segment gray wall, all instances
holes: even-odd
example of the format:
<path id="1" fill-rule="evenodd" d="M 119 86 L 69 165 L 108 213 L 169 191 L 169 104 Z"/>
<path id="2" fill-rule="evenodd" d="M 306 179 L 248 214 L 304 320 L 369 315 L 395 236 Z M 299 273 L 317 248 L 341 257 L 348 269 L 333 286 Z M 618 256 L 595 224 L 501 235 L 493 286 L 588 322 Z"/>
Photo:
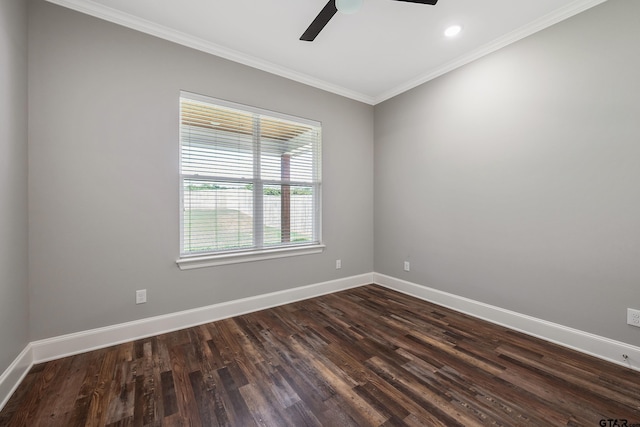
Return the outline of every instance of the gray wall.
<path id="1" fill-rule="evenodd" d="M 28 321 L 27 224 L 27 4 L 22 0 L 1 0 L 0 5 L 0 183 L 0 375 L 29 343 Z"/>
<path id="2" fill-rule="evenodd" d="M 29 64 L 29 240 L 31 339 L 45 338 L 372 271 L 386 274 L 637 345 L 640 331 L 624 324 L 626 306 L 640 307 L 639 227 L 640 209 L 640 133 L 637 76 L 640 70 L 638 22 L 640 3 L 627 0 L 613 0 L 377 106 L 372 107 L 36 0 L 31 1 Z M 178 94 L 181 89 L 322 121 L 324 138 L 323 236 L 328 247 L 324 254 L 180 272 L 174 262 L 178 255 Z M 11 117 L 12 126 L 2 126 L 2 150 L 14 150 L 4 159 L 15 159 L 1 185 L 2 225 L 19 243 L 2 246 L 1 316 L 8 316 L 12 330 L 0 330 L 2 346 L 0 367 L 26 344 L 26 268 L 24 180 L 14 180 L 25 173 L 24 117 Z M 2 120 L 9 118 L 8 106 L 24 106 L 24 37 L 18 37 L 2 55 L 17 70 L 1 80 L 19 93 L 1 101 Z M 147 288 L 150 302 L 134 306 L 134 289 Z M 2 17 L 14 13 L 19 1 L 3 2 Z M 413 263 L 411 273 L 401 271 L 405 258 Z M 336 258 L 343 259 L 342 271 L 333 269 Z M 22 21 L 11 16 L 12 28 Z"/>
<path id="3" fill-rule="evenodd" d="M 375 271 L 635 345 L 640 344 L 640 329 L 626 325 L 626 307 L 640 308 L 640 48 L 640 1 L 612 0 L 375 107 Z M 404 259 L 411 260 L 411 273 L 401 271 Z"/>
<path id="4" fill-rule="evenodd" d="M 30 149 L 29 160 L 30 267 L 32 339 L 39 339 L 212 304 L 373 271 L 373 107 L 127 29 L 38 0 L 32 3 L 29 54 Z M 180 89 L 316 120 L 323 122 L 323 232 L 327 250 L 321 254 L 180 272 L 175 263 L 179 250 L 178 99 Z M 149 303 L 135 306 L 134 290 L 147 288 Z M 336 258 L 342 259 L 342 270 L 335 270 Z"/>

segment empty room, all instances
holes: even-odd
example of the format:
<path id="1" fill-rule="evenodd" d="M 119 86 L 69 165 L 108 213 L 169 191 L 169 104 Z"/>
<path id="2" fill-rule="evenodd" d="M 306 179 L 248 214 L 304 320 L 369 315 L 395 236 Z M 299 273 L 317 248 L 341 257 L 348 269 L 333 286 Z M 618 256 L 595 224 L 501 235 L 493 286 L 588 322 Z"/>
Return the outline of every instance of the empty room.
<path id="1" fill-rule="evenodd" d="M 633 0 L 208 0 L 0 0 L 0 426 L 484 426 L 640 426 L 640 2 Z"/>

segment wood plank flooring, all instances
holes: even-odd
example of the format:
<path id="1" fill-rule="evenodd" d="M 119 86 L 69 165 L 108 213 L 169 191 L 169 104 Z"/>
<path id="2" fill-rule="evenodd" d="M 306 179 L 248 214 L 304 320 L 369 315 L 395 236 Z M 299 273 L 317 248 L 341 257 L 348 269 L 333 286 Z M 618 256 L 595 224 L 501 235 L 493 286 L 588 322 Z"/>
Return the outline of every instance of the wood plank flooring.
<path id="1" fill-rule="evenodd" d="M 348 426 L 464 426 L 487 425 L 518 426 L 640 426 L 640 373 L 612 364 L 373 285 L 358 288 L 58 360 L 34 366 L 0 414 L 1 426 Z"/>

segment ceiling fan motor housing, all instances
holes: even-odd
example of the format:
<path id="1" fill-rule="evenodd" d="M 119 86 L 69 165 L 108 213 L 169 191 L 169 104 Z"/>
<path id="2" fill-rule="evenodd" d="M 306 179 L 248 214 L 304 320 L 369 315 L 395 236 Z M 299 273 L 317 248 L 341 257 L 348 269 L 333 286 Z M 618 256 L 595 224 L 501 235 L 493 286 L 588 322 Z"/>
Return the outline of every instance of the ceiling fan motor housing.
<path id="1" fill-rule="evenodd" d="M 303 41 L 313 41 L 338 11 L 347 14 L 355 13 L 362 6 L 363 0 L 329 0 L 310 25 L 300 38 Z M 435 5 L 438 0 L 394 0 L 414 3 Z"/>

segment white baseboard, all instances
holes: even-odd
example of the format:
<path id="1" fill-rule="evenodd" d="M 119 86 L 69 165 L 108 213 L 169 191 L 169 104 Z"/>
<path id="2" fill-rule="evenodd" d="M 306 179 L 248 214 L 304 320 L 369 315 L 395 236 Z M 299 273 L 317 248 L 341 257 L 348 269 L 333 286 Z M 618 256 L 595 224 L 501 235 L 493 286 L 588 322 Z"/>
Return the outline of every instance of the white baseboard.
<path id="1" fill-rule="evenodd" d="M 11 396 L 27 374 L 33 365 L 33 360 L 31 348 L 31 344 L 28 344 L 25 348 L 16 358 L 12 363 L 0 376 L 0 410 L 5 406 Z"/>
<path id="2" fill-rule="evenodd" d="M 640 347 L 635 346 L 561 325 L 480 302 L 378 273 L 374 273 L 374 283 L 475 317 L 536 337 L 573 349 L 616 364 L 640 371 Z M 629 357 L 625 360 L 622 358 L 624 353 Z"/>
<path id="3" fill-rule="evenodd" d="M 80 332 L 31 342 L 27 346 L 7 369 L 0 376 L 0 411 L 34 364 L 40 363 L 143 338 L 265 309 L 369 284 L 373 283 L 373 273 L 364 274 L 256 296 L 198 308 Z"/>
<path id="4" fill-rule="evenodd" d="M 0 377 L 0 411 L 34 364 L 56 359 L 118 344 L 273 307 L 373 283 L 497 324 L 636 370 L 640 371 L 640 347 L 635 346 L 525 315 L 378 273 L 370 273 L 246 298 L 194 309 L 36 341 L 29 344 Z M 622 358 L 622 354 L 629 356 L 625 362 Z"/>
<path id="5" fill-rule="evenodd" d="M 34 363 L 39 363 L 147 337 L 161 334 L 256 311 L 339 291 L 373 283 L 373 274 L 369 273 L 330 281 L 246 298 L 208 306 L 144 319 L 36 341 L 31 343 Z"/>

